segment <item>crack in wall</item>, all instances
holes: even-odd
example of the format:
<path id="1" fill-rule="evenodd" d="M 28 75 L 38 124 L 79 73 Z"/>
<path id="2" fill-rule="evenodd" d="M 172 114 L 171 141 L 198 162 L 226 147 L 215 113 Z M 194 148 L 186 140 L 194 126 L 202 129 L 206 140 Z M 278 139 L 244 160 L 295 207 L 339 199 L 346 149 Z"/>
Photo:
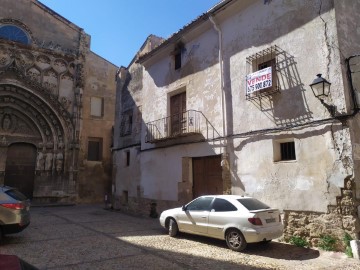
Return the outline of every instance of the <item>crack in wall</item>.
<path id="1" fill-rule="evenodd" d="M 322 5 L 322 0 L 320 0 L 320 5 L 318 15 L 319 13 L 319 17 L 322 21 L 324 25 L 324 34 L 326 46 L 328 51 L 326 56 L 327 62 L 326 69 L 327 67 L 326 73 L 328 77 L 330 72 L 331 56 L 331 49 L 328 32 L 327 22 L 323 19 L 321 15 Z"/>

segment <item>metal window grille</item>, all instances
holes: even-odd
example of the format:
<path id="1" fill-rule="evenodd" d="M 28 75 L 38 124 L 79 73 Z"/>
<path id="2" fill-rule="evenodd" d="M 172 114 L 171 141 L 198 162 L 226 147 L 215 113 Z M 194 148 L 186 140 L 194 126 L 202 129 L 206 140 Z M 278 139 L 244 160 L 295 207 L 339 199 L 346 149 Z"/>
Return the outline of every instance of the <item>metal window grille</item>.
<path id="1" fill-rule="evenodd" d="M 277 71 L 278 70 L 277 66 L 278 60 L 277 60 L 280 50 L 277 46 L 272 46 L 246 58 L 246 75 L 247 75 L 267 67 L 272 67 L 272 86 L 268 88 L 248 94 L 246 91 L 246 99 L 251 100 L 249 99 L 258 98 L 270 95 L 280 91 L 278 80 Z"/>
<path id="2" fill-rule="evenodd" d="M 283 143 L 280 143 L 281 156 L 281 160 L 296 160 L 295 145 L 295 143 L 293 142 L 287 142 Z"/>

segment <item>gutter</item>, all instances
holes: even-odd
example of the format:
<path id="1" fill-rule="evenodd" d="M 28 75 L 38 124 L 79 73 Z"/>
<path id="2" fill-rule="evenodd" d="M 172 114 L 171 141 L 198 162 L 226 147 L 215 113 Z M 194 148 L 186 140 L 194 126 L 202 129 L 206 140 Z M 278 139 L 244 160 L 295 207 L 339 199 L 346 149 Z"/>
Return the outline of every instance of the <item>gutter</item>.
<path id="1" fill-rule="evenodd" d="M 227 139 L 227 132 L 226 134 L 227 129 L 226 122 L 227 124 L 226 113 L 225 90 L 224 87 L 224 78 L 223 59 L 222 32 L 218 25 L 215 21 L 213 16 L 211 15 L 210 14 L 209 19 L 218 35 L 219 50 L 218 54 L 220 70 L 220 86 L 221 104 L 223 131 L 223 136 L 224 140 L 223 147 L 223 154 L 225 158 L 227 155 L 227 142 L 226 137 Z"/>

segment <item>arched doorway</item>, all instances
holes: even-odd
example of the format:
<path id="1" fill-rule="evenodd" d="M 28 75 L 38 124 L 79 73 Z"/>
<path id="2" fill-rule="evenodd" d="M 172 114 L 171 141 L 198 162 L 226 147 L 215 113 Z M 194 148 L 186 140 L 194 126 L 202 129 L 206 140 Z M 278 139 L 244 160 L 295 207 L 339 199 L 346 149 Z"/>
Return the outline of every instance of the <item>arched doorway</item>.
<path id="1" fill-rule="evenodd" d="M 33 197 L 36 157 L 37 152 L 36 147 L 31 144 L 23 143 L 16 143 L 10 145 L 7 152 L 7 158 L 6 163 L 4 183 L 5 185 L 15 187 L 30 199 Z"/>

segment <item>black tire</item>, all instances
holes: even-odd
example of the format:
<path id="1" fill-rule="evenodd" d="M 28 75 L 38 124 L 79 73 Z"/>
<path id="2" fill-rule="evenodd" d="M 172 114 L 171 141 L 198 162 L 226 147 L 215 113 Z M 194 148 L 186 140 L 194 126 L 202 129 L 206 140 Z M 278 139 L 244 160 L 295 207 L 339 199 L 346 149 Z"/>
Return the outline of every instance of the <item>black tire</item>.
<path id="1" fill-rule="evenodd" d="M 2 243 L 4 236 L 2 232 L 1 226 L 0 228 L 0 245 Z"/>
<path id="2" fill-rule="evenodd" d="M 169 224 L 168 233 L 169 231 L 169 236 L 174 237 L 178 234 L 179 230 L 178 231 L 178 226 L 175 220 L 174 219 L 170 219 Z"/>
<path id="3" fill-rule="evenodd" d="M 225 238 L 227 245 L 231 250 L 237 251 L 241 251 L 245 249 L 247 245 L 247 243 L 243 235 L 239 230 L 235 229 L 229 229 L 226 233 Z"/>

